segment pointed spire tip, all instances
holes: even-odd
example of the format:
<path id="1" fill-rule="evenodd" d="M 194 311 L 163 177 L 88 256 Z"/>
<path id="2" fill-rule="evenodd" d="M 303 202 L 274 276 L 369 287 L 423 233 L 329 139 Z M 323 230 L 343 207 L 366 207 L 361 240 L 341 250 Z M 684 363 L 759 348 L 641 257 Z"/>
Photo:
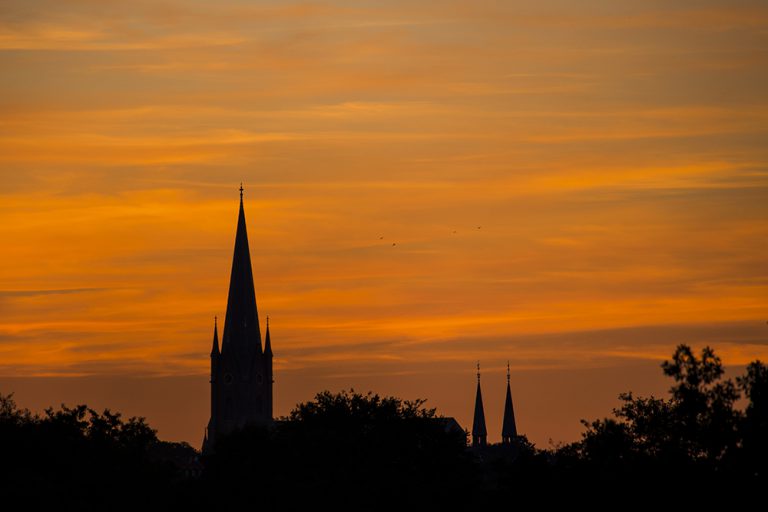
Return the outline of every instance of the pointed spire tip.
<path id="1" fill-rule="evenodd" d="M 273 354 L 271 346 L 271 338 L 269 324 L 269 317 L 267 314 L 266 321 L 266 327 L 265 348 L 265 352 L 270 358 Z"/>
<path id="2" fill-rule="evenodd" d="M 218 335 L 217 316 L 214 316 L 214 324 L 213 343 L 212 348 L 211 355 L 219 354 L 220 352 L 219 348 Z"/>

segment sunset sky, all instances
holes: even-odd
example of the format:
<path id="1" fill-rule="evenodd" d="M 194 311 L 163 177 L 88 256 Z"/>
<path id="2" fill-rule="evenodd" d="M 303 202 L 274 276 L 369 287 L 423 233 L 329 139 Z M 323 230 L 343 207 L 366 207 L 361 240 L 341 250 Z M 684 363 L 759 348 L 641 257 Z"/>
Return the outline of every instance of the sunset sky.
<path id="1" fill-rule="evenodd" d="M 768 356 L 768 3 L 733 0 L 615 2 L 611 0 L 317 2 L 189 0 L 0 1 L 0 393 L 14 392 L 19 405 L 41 411 L 47 405 L 86 403 L 147 417 L 163 439 L 185 440 L 199 448 L 209 413 L 208 374 L 213 318 L 225 313 L 241 180 L 261 322 L 269 315 L 275 359 L 275 413 L 281 415 L 321 390 L 349 388 L 428 400 L 427 404 L 471 428 L 476 362 L 480 360 L 490 441 L 499 441 L 507 360 L 519 430 L 539 445 L 579 439 L 580 419 L 609 415 L 620 391 L 663 395 L 669 387 L 658 366 L 679 344 L 712 345 L 732 372 L 753 359 Z"/>

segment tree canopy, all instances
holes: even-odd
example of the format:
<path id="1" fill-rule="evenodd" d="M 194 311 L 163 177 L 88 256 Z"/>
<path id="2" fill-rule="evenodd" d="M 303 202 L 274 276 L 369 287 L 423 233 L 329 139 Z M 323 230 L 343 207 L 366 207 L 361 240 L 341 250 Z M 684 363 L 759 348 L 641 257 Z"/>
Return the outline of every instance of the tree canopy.
<path id="1" fill-rule="evenodd" d="M 37 508 L 66 505 L 76 505 L 86 509 L 115 507 L 115 499 L 122 505 L 141 504 L 158 496 L 171 497 L 170 486 L 179 479 L 178 467 L 162 454 L 170 449 L 181 450 L 183 458 L 195 457 L 197 452 L 185 443 L 170 443 L 159 441 L 154 430 L 140 417 L 132 417 L 124 420 L 121 414 L 105 409 L 102 413 L 83 405 L 68 407 L 63 405 L 58 409 L 48 408 L 41 416 L 17 407 L 12 395 L 0 394 L 0 486 L 6 499 L 17 500 L 32 508 Z"/>
<path id="2" fill-rule="evenodd" d="M 280 418 L 272 429 L 252 427 L 230 435 L 217 444 L 215 453 L 206 461 L 205 481 L 214 488 L 227 481 L 234 488 L 242 488 L 233 483 L 261 482 L 261 499 L 278 502 L 289 494 L 297 500 L 329 500 L 350 505 L 362 503 L 381 505 L 406 498 L 436 502 L 463 499 L 468 488 L 472 460 L 465 452 L 466 433 L 447 430 L 445 421 L 437 416 L 435 409 L 424 408 L 425 400 L 408 401 L 393 397 L 382 397 L 371 392 L 363 395 L 352 390 L 335 393 L 324 391 L 317 394 L 313 400 L 297 405 L 287 417 Z M 243 498 L 232 494 L 233 499 Z"/>
<path id="3" fill-rule="evenodd" d="M 125 418 L 109 409 L 99 412 L 84 405 L 46 409 L 42 415 L 18 408 L 12 395 L 0 395 L 0 490 L 9 500 L 21 499 L 32 508 L 66 505 L 85 509 L 143 507 L 241 508 L 253 504 L 296 507 L 331 503 L 338 509 L 372 510 L 396 507 L 461 507 L 532 498 L 567 501 L 610 495 L 626 501 L 629 487 L 644 490 L 631 499 L 651 499 L 671 490 L 706 489 L 699 499 L 708 499 L 714 489 L 738 488 L 740 492 L 762 489 L 768 481 L 768 367 L 758 360 L 749 364 L 742 375 L 727 379 L 721 359 L 707 346 L 698 353 L 682 344 L 660 368 L 672 381 L 668 397 L 642 397 L 628 391 L 619 395 L 620 404 L 609 417 L 587 421 L 580 441 L 550 449 L 538 449 L 521 435 L 512 446 L 494 445 L 478 450 L 467 447 L 467 432 L 451 430 L 447 421 L 420 399 L 411 401 L 372 393 L 322 391 L 269 426 L 250 426 L 219 439 L 213 453 L 202 457 L 186 443 L 159 442 L 156 432 L 140 417 Z M 186 471 L 187 463 L 203 472 Z"/>
<path id="4" fill-rule="evenodd" d="M 747 373 L 735 379 L 725 378 L 722 362 L 710 347 L 704 347 L 698 357 L 688 345 L 679 345 L 670 360 L 662 362 L 663 373 L 673 379 L 668 398 L 638 397 L 629 391 L 620 395 L 621 405 L 612 412 L 614 417 L 582 422 L 586 428 L 581 441 L 561 448 L 557 453 L 561 465 L 588 475 L 614 481 L 630 476 L 636 480 L 677 481 L 683 478 L 700 481 L 737 481 L 747 485 L 766 480 L 768 463 L 765 438 L 768 433 L 768 371 L 762 362 L 754 361 L 747 368 Z M 743 394 L 748 403 L 743 411 L 735 406 Z"/>

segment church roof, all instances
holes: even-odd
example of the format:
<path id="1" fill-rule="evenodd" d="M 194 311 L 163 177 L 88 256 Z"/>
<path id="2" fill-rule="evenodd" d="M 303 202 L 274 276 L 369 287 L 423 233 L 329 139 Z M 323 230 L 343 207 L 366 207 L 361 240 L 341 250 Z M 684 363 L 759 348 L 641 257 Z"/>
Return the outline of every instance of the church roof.
<path id="1" fill-rule="evenodd" d="M 246 358 L 262 351 L 260 330 L 256 302 L 243 202 L 243 189 L 241 184 L 240 193 L 240 206 L 232 265 L 228 298 L 222 342 L 222 354 L 233 351 L 240 356 Z"/>

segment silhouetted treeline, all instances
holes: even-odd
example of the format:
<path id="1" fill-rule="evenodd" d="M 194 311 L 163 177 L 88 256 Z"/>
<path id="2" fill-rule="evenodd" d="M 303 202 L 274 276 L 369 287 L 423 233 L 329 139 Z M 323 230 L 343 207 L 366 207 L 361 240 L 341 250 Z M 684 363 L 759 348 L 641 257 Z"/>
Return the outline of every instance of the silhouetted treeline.
<path id="1" fill-rule="evenodd" d="M 620 505 L 663 498 L 668 506 L 670 493 L 686 504 L 708 500 L 718 492 L 748 493 L 768 484 L 768 367 L 756 360 L 737 379 L 724 379 L 722 363 L 709 347 L 698 357 L 683 344 L 661 368 L 673 381 L 668 398 L 638 397 L 629 392 L 619 395 L 622 402 L 610 418 L 584 422 L 585 428 L 581 441 L 551 449 L 538 449 L 520 435 L 511 445 L 493 445 L 480 449 L 467 448 L 467 432 L 457 431 L 422 400 L 411 401 L 354 392 L 322 392 L 267 428 L 252 426 L 220 439 L 214 453 L 203 456 L 184 443 L 163 443 L 141 417 L 126 420 L 108 410 L 100 414 L 84 406 L 48 410 L 41 416 L 17 408 L 11 397 L 0 395 L 0 486 L 5 497 L 23 496 L 30 505 L 75 504 L 90 508 L 161 508 L 170 506 L 222 510 L 267 507 L 295 508 L 330 503 L 338 509 L 375 510 L 388 508 L 441 507 L 452 509 L 499 502 L 586 503 L 610 502 Z"/>
<path id="2" fill-rule="evenodd" d="M 238 491 L 222 498 L 231 503 L 247 500 L 258 489 L 259 501 L 280 504 L 290 495 L 293 505 L 311 505 L 328 501 L 347 508 L 358 506 L 379 509 L 385 504 L 393 505 L 406 497 L 419 502 L 444 503 L 463 500 L 471 489 L 472 459 L 466 451 L 466 433 L 448 429 L 445 422 L 438 418 L 434 409 L 425 409 L 423 400 L 403 401 L 397 398 L 343 391 L 335 394 L 326 391 L 318 394 L 313 401 L 301 404 L 287 417 L 277 422 L 272 428 L 252 427 L 229 436 L 217 444 L 214 455 L 204 458 L 205 470 L 202 481 L 215 503 L 221 500 L 217 490 L 226 487 Z"/>
<path id="3" fill-rule="evenodd" d="M 41 416 L 24 409 L 18 409 L 11 395 L 0 395 L 0 487 L 5 505 L 17 503 L 17 509 L 36 509 L 80 505 L 87 509 L 119 509 L 145 505 L 151 502 L 159 505 L 176 501 L 171 491 L 184 485 L 186 460 L 192 462 L 197 454 L 187 443 L 171 443 L 159 441 L 154 430 L 141 418 L 122 419 L 120 414 L 105 410 L 101 413 L 82 405 L 71 408 L 63 406 L 58 410 L 48 409 Z"/>

